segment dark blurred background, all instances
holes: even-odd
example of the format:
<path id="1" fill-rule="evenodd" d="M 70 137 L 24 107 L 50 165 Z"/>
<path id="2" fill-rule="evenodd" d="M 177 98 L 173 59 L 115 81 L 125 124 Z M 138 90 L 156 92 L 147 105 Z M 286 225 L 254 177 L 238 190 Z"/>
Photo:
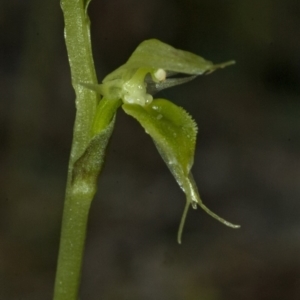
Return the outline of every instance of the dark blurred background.
<path id="1" fill-rule="evenodd" d="M 107 299 L 154 300 L 271 300 L 300 299 L 300 15 L 300 2 L 296 0 L 237 0 L 227 1 L 203 0 L 93 0 L 89 9 L 92 26 L 92 40 L 99 81 L 126 60 L 139 43 L 144 39 L 157 38 L 178 48 L 193 52 L 217 63 L 232 59 L 236 60 L 237 64 L 179 87 L 161 92 L 158 96 L 171 100 L 190 112 L 199 125 L 199 131 L 193 172 L 205 204 L 221 216 L 242 226 L 240 230 L 233 230 L 222 225 L 199 209 L 189 212 L 181 246 L 176 243 L 176 235 L 185 201 L 185 197 L 159 156 L 150 138 L 134 119 L 119 110 L 115 130 L 107 154 L 106 164 L 100 179 L 98 193 L 91 209 L 80 299 L 89 300 Z M 55 273 L 68 160 L 75 112 L 73 91 L 70 82 L 70 73 L 63 35 L 63 19 L 58 1 L 18 0 L 5 0 L 0 2 L 0 158 L 1 162 L 0 185 L 0 300 L 30 300 L 51 299 Z"/>

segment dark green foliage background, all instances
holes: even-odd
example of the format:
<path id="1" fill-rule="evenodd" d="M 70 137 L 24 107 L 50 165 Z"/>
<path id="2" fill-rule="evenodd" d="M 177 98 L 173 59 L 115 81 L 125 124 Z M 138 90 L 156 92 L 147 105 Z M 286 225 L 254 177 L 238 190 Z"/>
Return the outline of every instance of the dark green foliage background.
<path id="1" fill-rule="evenodd" d="M 199 78 L 183 86 L 161 92 L 158 96 L 172 100 L 190 112 L 198 124 L 199 130 L 195 161 L 193 172 L 205 204 L 221 216 L 243 227 L 237 231 L 221 225 L 200 210 L 190 212 L 183 237 L 183 246 L 176 245 L 176 233 L 185 201 L 184 196 L 161 159 L 150 138 L 137 123 L 120 110 L 99 186 L 99 192 L 92 206 L 84 265 L 81 299 L 180 300 L 249 300 L 300 299 L 300 57 L 300 2 L 295 0 L 280 1 L 266 0 L 199 1 L 193 0 L 93 0 L 90 6 L 93 47 L 99 80 L 124 62 L 142 40 L 155 37 L 178 48 L 193 52 L 217 63 L 231 59 L 237 60 L 236 65 Z M 0 165 L 0 300 L 29 300 L 51 299 L 55 273 L 64 191 L 75 110 L 74 95 L 70 83 L 70 74 L 63 36 L 63 21 L 58 1 L 7 1 L 0 2 Z"/>

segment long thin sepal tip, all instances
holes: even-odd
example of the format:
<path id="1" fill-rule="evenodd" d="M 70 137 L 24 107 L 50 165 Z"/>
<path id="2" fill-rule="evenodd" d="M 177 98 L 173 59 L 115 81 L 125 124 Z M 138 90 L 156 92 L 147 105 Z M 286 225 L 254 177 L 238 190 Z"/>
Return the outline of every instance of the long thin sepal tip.
<path id="1" fill-rule="evenodd" d="M 178 244 L 181 244 L 182 239 L 182 235 L 185 222 L 187 214 L 190 204 L 191 203 L 187 201 L 185 205 L 184 209 L 180 223 L 178 231 L 177 240 Z"/>
<path id="2" fill-rule="evenodd" d="M 216 214 L 214 213 L 209 209 L 201 202 L 200 204 L 199 202 L 199 206 L 206 212 L 211 216 L 217 220 L 225 225 L 234 229 L 240 228 L 242 226 L 234 224 L 233 224 L 220 217 Z"/>

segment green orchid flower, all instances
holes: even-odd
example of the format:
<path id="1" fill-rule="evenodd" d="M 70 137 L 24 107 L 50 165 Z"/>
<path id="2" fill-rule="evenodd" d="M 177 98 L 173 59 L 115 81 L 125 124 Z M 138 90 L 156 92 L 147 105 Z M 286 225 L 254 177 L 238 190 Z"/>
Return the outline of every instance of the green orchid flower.
<path id="1" fill-rule="evenodd" d="M 97 160 L 97 152 L 100 146 L 102 154 L 112 132 L 116 111 L 120 106 L 129 115 L 138 121 L 153 140 L 160 154 L 180 187 L 186 195 L 186 203 L 179 227 L 178 234 L 178 243 L 181 243 L 181 237 L 187 213 L 190 206 L 195 209 L 199 206 L 215 219 L 232 228 L 241 227 L 225 220 L 208 209 L 203 203 L 192 175 L 191 170 L 193 164 L 197 131 L 197 125 L 190 115 L 182 108 L 165 99 L 153 99 L 153 95 L 163 89 L 188 82 L 200 75 L 210 73 L 217 69 L 232 65 L 235 61 L 230 61 L 220 64 L 215 64 L 187 51 L 179 50 L 156 39 L 151 39 L 141 43 L 133 53 L 126 63 L 105 77 L 101 84 L 80 83 L 85 87 L 95 91 L 101 95 L 101 99 L 98 105 L 91 130 L 91 143 L 83 155 L 78 161 L 82 168 L 86 161 L 91 162 L 83 168 L 98 169 L 103 164 Z M 96 168 L 90 157 L 95 154 Z M 174 78 L 173 76 L 178 74 L 183 76 Z M 83 181 L 81 176 L 79 182 Z"/>

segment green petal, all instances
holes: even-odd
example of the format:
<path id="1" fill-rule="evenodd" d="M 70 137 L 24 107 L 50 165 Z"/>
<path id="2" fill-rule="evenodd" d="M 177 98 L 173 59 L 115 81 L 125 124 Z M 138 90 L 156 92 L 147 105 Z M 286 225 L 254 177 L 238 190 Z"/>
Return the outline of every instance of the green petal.
<path id="1" fill-rule="evenodd" d="M 156 99 L 150 104 L 144 107 L 136 104 L 123 104 L 123 108 L 125 112 L 133 117 L 143 126 L 145 130 L 152 138 L 159 152 L 179 185 L 186 195 L 187 202 L 180 225 L 178 235 L 178 242 L 181 243 L 181 236 L 187 211 L 191 204 L 194 209 L 198 205 L 206 211 L 210 215 L 226 225 L 235 228 L 239 227 L 228 222 L 211 212 L 201 201 L 197 188 L 190 171 L 192 167 L 194 155 L 197 130 L 196 123 L 184 109 L 165 99 Z"/>
<path id="2" fill-rule="evenodd" d="M 206 72 L 211 72 L 218 68 L 223 68 L 234 63 L 234 61 L 229 61 L 225 63 L 215 65 L 211 62 L 199 56 L 187 51 L 176 49 L 173 47 L 156 39 L 151 39 L 143 42 L 138 46 L 126 63 L 105 77 L 103 81 L 104 83 L 111 80 L 125 78 L 126 74 L 134 69 L 142 68 L 157 69 L 163 69 L 170 72 L 181 73 L 193 75 L 200 75 Z"/>

